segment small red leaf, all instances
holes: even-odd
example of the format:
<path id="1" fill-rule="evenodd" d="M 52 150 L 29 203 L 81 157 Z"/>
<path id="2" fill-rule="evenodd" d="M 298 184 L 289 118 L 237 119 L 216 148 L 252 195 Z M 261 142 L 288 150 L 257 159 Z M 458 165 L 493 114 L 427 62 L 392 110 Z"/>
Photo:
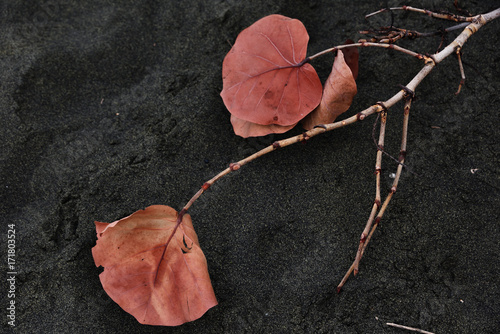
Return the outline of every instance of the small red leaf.
<path id="1" fill-rule="evenodd" d="M 96 266 L 103 266 L 104 270 L 99 276 L 104 289 L 112 299 L 141 323 L 152 325 L 175 326 L 198 319 L 209 309 L 217 304 L 209 276 L 205 257 L 201 249 L 189 215 L 185 214 L 182 218 L 182 222 L 177 222 L 178 213 L 170 207 L 161 205 L 154 205 L 138 211 L 127 217 L 109 224 L 96 221 L 97 243 L 92 252 Z"/>
<path id="2" fill-rule="evenodd" d="M 289 18 L 279 15 L 271 15 L 261 19 L 240 33 L 235 43 L 223 61 L 223 88 L 221 95 L 228 110 L 239 119 L 262 125 L 276 124 L 282 126 L 290 126 L 296 123 L 314 109 L 320 103 L 322 92 L 322 85 L 316 72 L 312 66 L 304 61 L 306 54 L 309 37 L 303 24 L 298 20 Z"/>
<path id="3" fill-rule="evenodd" d="M 351 70 L 344 60 L 343 52 L 339 50 L 334 62 L 331 72 L 325 84 L 322 99 L 320 105 L 302 121 L 302 125 L 305 129 L 310 130 L 315 126 L 321 124 L 331 123 L 341 114 L 348 110 L 357 91 L 356 83 Z"/>

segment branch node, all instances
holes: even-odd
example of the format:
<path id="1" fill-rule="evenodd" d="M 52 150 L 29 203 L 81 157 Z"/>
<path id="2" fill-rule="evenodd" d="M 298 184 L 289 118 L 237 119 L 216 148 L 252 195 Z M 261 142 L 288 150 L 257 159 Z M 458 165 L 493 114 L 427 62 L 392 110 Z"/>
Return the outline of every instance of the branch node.
<path id="1" fill-rule="evenodd" d="M 211 185 L 210 183 L 206 182 L 202 185 L 202 189 L 205 191 L 209 189 Z"/>
<path id="2" fill-rule="evenodd" d="M 406 101 L 407 100 L 414 101 L 416 97 L 416 95 L 414 91 L 405 86 L 400 84 L 399 86 L 403 89 L 404 93 L 404 97 Z"/>
<path id="3" fill-rule="evenodd" d="M 272 145 L 274 151 L 275 150 L 281 148 L 281 143 L 280 145 L 279 141 L 274 141 Z"/>
<path id="4" fill-rule="evenodd" d="M 405 160 L 407 152 L 405 151 L 407 150 L 401 150 L 399 156 L 399 160 L 398 158 L 399 163 L 401 163 Z"/>
<path id="5" fill-rule="evenodd" d="M 427 65 L 430 64 L 436 65 L 437 63 L 433 55 L 427 53 L 424 55 L 425 61 L 423 62 Z"/>
<path id="6" fill-rule="evenodd" d="M 383 102 L 377 102 L 376 104 L 380 106 L 383 109 L 378 112 L 381 112 L 388 113 L 388 109 Z"/>
<path id="7" fill-rule="evenodd" d="M 309 136 L 307 133 L 308 132 L 305 132 L 302 134 L 302 138 L 301 142 L 304 143 L 311 138 Z"/>
<path id="8" fill-rule="evenodd" d="M 242 166 L 238 163 L 230 163 L 229 167 L 231 171 L 235 171 L 239 169 Z"/>

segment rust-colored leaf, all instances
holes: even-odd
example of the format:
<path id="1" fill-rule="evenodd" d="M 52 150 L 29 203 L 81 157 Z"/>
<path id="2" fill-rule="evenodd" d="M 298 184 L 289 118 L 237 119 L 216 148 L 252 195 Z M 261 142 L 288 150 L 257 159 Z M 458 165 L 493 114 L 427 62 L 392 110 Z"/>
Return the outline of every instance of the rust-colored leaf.
<path id="1" fill-rule="evenodd" d="M 322 85 L 316 72 L 312 66 L 305 61 L 306 54 L 309 37 L 303 24 L 298 20 L 289 18 L 279 15 L 271 15 L 263 18 L 241 32 L 232 48 L 225 58 L 223 64 L 223 88 L 221 95 L 226 106 L 233 116 L 243 120 L 262 125 L 276 124 L 282 126 L 290 126 L 295 124 L 313 110 L 320 103 L 322 92 Z"/>
<path id="2" fill-rule="evenodd" d="M 348 110 L 357 91 L 356 83 L 350 68 L 346 63 L 344 59 L 343 53 L 339 50 L 334 62 L 331 72 L 324 86 L 323 95 L 319 106 L 302 121 L 302 125 L 305 129 L 310 130 L 315 126 L 321 124 L 331 123 L 341 114 Z"/>
<path id="3" fill-rule="evenodd" d="M 178 214 L 173 208 L 162 205 L 154 205 L 138 211 L 127 217 L 111 223 L 95 222 L 98 240 L 92 251 L 96 266 L 103 266 L 104 270 L 99 276 L 104 289 L 112 299 L 141 323 L 153 325 L 176 326 L 199 318 L 209 309 L 217 304 L 209 276 L 205 257 L 201 249 L 189 215 L 185 214 L 182 218 L 182 222 L 177 222 Z"/>

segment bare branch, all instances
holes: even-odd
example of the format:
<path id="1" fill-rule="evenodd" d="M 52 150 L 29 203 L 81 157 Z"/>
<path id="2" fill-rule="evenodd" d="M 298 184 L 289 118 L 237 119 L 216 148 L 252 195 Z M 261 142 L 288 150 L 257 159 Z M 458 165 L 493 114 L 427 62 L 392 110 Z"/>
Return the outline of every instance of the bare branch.
<path id="1" fill-rule="evenodd" d="M 457 46 L 462 47 L 469 37 L 485 24 L 490 21 L 500 16 L 500 8 L 487 14 L 475 16 L 475 21 L 468 25 L 464 31 L 449 45 L 440 52 L 431 57 L 421 55 L 415 52 L 390 44 L 368 43 L 357 43 L 346 45 L 341 45 L 316 54 L 308 59 L 316 58 L 321 55 L 341 49 L 351 47 L 366 46 L 379 47 L 397 50 L 413 56 L 417 58 L 425 60 L 425 65 L 410 82 L 405 86 L 413 92 L 420 83 L 432 70 L 436 64 L 440 62 L 456 50 Z M 379 104 L 375 104 L 357 114 L 339 122 L 325 124 L 310 130 L 302 134 L 279 141 L 235 163 L 230 164 L 230 166 L 205 183 L 183 208 L 187 211 L 191 207 L 195 200 L 217 180 L 233 171 L 237 170 L 242 166 L 276 149 L 307 140 L 319 134 L 349 125 L 364 119 L 372 114 L 381 112 L 384 108 Z M 386 108 L 390 108 L 404 97 L 405 91 L 401 90 L 389 99 L 381 103 Z"/>
<path id="2" fill-rule="evenodd" d="M 381 123 L 375 168 L 376 180 L 376 194 L 370 215 L 361 236 L 355 260 L 338 286 L 337 291 L 342 287 L 352 272 L 357 273 L 360 261 L 369 242 L 396 190 L 398 185 L 405 159 L 407 146 L 408 123 L 410 107 L 417 87 L 436 65 L 453 53 L 457 53 L 463 81 L 465 77 L 460 58 L 460 51 L 468 39 L 484 25 L 500 16 L 500 8 L 486 14 L 467 18 L 449 14 L 435 13 L 406 6 L 405 7 L 391 8 L 391 10 L 399 9 L 424 13 L 437 18 L 443 18 L 455 21 L 468 21 L 466 27 L 454 40 L 441 51 L 431 56 L 423 55 L 392 44 L 364 42 L 333 47 L 309 57 L 308 61 L 325 54 L 349 47 L 379 47 L 396 50 L 424 60 L 424 66 L 408 84 L 386 101 L 379 102 L 344 120 L 332 123 L 319 125 L 312 129 L 299 135 L 278 141 L 267 147 L 237 162 L 231 164 L 221 172 L 206 182 L 202 186 L 183 208 L 181 212 L 185 213 L 202 193 L 209 189 L 212 184 L 224 176 L 254 160 L 277 149 L 307 140 L 322 133 L 340 128 L 363 120 L 368 116 L 378 113 L 381 115 Z M 381 205 L 380 184 L 380 174 L 387 116 L 388 109 L 404 98 L 405 100 L 403 127 L 400 151 L 396 175 L 390 190 L 383 203 Z M 386 10 L 382 10 L 368 15 L 372 16 Z M 460 83 L 459 90 L 464 82 Z"/>

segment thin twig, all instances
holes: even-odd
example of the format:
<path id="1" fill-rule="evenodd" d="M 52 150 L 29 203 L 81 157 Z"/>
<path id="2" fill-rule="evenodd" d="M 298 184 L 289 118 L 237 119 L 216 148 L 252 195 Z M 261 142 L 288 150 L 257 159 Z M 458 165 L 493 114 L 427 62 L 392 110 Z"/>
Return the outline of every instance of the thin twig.
<path id="1" fill-rule="evenodd" d="M 412 327 L 401 325 L 393 323 L 386 323 L 386 325 L 402 329 L 404 329 L 420 333 L 427 334 L 434 334 L 434 333 L 420 329 Z"/>
<path id="2" fill-rule="evenodd" d="M 430 11 L 425 9 L 421 9 L 409 6 L 404 6 L 400 7 L 395 7 L 382 9 L 378 11 L 365 15 L 365 18 L 369 18 L 375 15 L 388 11 L 402 10 L 409 11 L 426 14 L 427 15 L 436 18 L 453 21 L 458 22 L 472 22 L 475 17 L 469 17 L 461 16 L 450 13 L 439 13 Z"/>
<path id="3" fill-rule="evenodd" d="M 458 60 L 460 72 L 461 74 L 461 78 L 457 92 L 454 94 L 457 95 L 460 93 L 462 87 L 465 82 L 465 74 L 461 58 L 461 48 L 457 48 L 456 52 Z"/>
<path id="4" fill-rule="evenodd" d="M 404 111 L 403 127 L 401 145 L 399 159 L 400 164 L 398 165 L 395 177 L 389 193 L 385 200 L 383 205 L 375 219 L 375 222 L 370 233 L 367 238 L 366 242 L 364 243 L 361 255 L 363 254 L 377 226 L 378 226 L 386 208 L 388 205 L 392 197 L 395 193 L 398 185 L 406 155 L 409 114 L 412 98 L 407 98 L 405 102 Z"/>
<path id="5" fill-rule="evenodd" d="M 350 44 L 336 46 L 325 50 L 315 54 L 307 58 L 309 61 L 314 59 L 325 54 L 335 52 L 342 49 L 346 48 L 359 47 L 376 47 L 389 49 L 393 49 L 404 53 L 414 57 L 418 59 L 423 59 L 425 60 L 427 56 L 421 54 L 401 47 L 400 46 L 388 43 L 379 43 L 367 42 L 361 41 L 361 42 Z"/>
<path id="6" fill-rule="evenodd" d="M 368 30 L 358 32 L 364 35 L 375 35 L 368 39 L 360 39 L 359 42 L 387 43 L 394 43 L 401 39 L 409 39 L 411 40 L 419 38 L 423 38 L 432 37 L 440 35 L 444 36 L 445 34 L 455 30 L 462 29 L 466 27 L 470 22 L 465 22 L 443 29 L 432 32 L 426 33 L 421 33 L 417 31 L 393 27 L 394 26 L 386 27 L 382 27 L 377 30 Z"/>
<path id="7" fill-rule="evenodd" d="M 399 163 L 394 180 L 388 195 L 380 207 L 380 184 L 381 150 L 378 150 L 376 164 L 376 182 L 377 186 L 376 193 L 376 199 L 369 217 L 361 236 L 358 248 L 354 262 L 352 264 L 337 287 L 337 292 L 339 292 L 352 272 L 355 276 L 358 272 L 359 268 L 359 263 L 367 246 L 380 222 L 387 207 L 397 189 L 397 187 L 401 174 L 405 159 L 407 146 L 407 140 L 409 113 L 412 100 L 414 96 L 409 97 L 407 93 L 405 94 L 406 99 L 404 109 L 404 113 L 402 137 L 399 158 Z M 382 127 L 385 127 L 385 122 L 383 117 L 382 117 L 379 141 L 383 146 L 384 134 Z M 375 215 L 379 207 L 380 209 L 375 217 Z"/>
<path id="8" fill-rule="evenodd" d="M 381 104 L 383 108 L 382 112 L 380 113 L 381 117 L 379 138 L 377 146 L 377 154 L 375 166 L 376 184 L 376 194 L 374 204 L 373 204 L 371 213 L 363 231 L 360 238 L 358 249 L 353 265 L 354 276 L 357 274 L 360 260 L 361 260 L 363 249 L 372 225 L 376 211 L 377 211 L 381 204 L 380 183 L 381 172 L 382 166 L 382 153 L 384 149 L 385 137 L 385 133 L 387 122 L 388 109 L 385 105 Z"/>

